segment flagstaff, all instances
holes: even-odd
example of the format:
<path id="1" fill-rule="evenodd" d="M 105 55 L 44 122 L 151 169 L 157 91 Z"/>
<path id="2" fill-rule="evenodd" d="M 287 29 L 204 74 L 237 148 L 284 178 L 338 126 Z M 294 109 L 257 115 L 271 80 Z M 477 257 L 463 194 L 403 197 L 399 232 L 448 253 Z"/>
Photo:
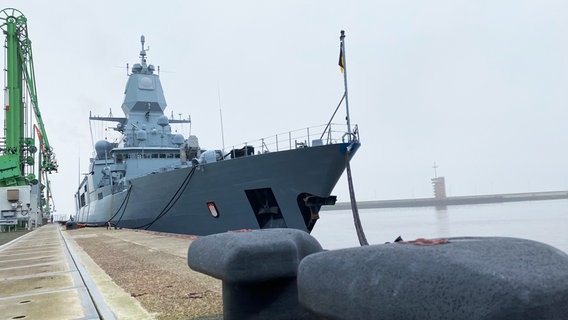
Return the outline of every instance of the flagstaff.
<path id="1" fill-rule="evenodd" d="M 344 85 L 345 91 L 344 95 L 345 99 L 346 111 L 347 131 L 349 135 L 349 141 L 351 141 L 351 137 L 352 133 L 350 123 L 349 107 L 348 98 L 347 74 L 346 59 L 344 40 L 345 36 L 345 31 L 341 29 L 340 42 L 340 55 L 339 64 L 342 72 L 344 76 Z"/>
<path id="2" fill-rule="evenodd" d="M 351 130 L 348 102 L 347 73 L 346 65 L 344 40 L 345 36 L 345 31 L 341 29 L 340 42 L 340 50 L 339 63 L 340 69 L 344 76 L 344 81 L 345 91 L 343 97 L 345 99 L 346 109 L 347 133 L 349 141 L 351 145 L 347 147 L 345 155 L 345 162 L 350 199 L 354 222 L 357 235 L 361 246 L 369 245 L 368 244 L 360 219 L 357 206 L 353 184 L 349 158 L 349 154 L 351 151 L 351 146 L 358 141 L 358 140 Z"/>

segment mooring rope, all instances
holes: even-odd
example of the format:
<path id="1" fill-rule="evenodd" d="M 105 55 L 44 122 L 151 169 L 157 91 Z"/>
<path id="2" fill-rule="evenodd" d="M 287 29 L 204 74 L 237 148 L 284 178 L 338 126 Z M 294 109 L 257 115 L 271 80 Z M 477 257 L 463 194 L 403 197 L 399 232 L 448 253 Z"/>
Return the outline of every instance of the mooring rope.
<path id="1" fill-rule="evenodd" d="M 347 178 L 348 182 L 350 197 L 351 205 L 355 227 L 359 241 L 360 245 L 363 246 L 368 245 L 368 242 L 364 233 L 360 219 L 356 202 L 352 179 L 350 164 L 349 158 L 349 154 L 353 145 L 353 143 L 346 148 L 345 158 L 346 162 Z"/>
<path id="2" fill-rule="evenodd" d="M 163 217 L 170 211 L 180 198 L 186 189 L 197 167 L 198 166 L 193 166 L 181 184 L 172 197 L 169 201 L 161 211 L 153 220 L 143 225 L 138 226 L 131 229 L 142 229 L 148 230 L 155 222 L 159 220 Z"/>
<path id="3" fill-rule="evenodd" d="M 130 185 L 127 191 L 127 193 L 121 204 L 114 215 L 112 217 L 107 220 L 107 226 L 110 221 L 112 224 L 112 220 L 118 215 L 121 210 L 124 206 L 124 209 L 121 216 L 115 224 L 116 225 L 122 218 L 123 213 L 124 215 L 124 211 L 126 208 L 125 204 L 126 205 L 128 201 L 131 192 L 132 186 L 133 185 Z M 112 195 L 113 197 L 116 195 Z"/>

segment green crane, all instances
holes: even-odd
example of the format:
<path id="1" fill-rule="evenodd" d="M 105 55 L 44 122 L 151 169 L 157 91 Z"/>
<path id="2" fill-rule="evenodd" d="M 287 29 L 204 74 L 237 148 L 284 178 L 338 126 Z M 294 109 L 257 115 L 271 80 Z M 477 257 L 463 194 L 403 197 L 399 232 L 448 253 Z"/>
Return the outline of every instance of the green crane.
<path id="1" fill-rule="evenodd" d="M 0 187 L 31 185 L 39 184 L 43 188 L 41 181 L 44 173 L 57 172 L 57 164 L 52 148 L 49 143 L 38 105 L 31 42 L 28 36 L 27 19 L 18 9 L 8 8 L 0 11 L 0 27 L 6 37 L 5 44 L 6 85 L 4 89 L 5 103 L 5 138 L 4 145 L 0 146 Z M 34 130 L 27 121 L 29 112 L 33 112 L 38 126 L 34 125 L 40 145 L 40 152 L 36 156 L 38 149 L 35 144 Z M 45 198 L 41 205 L 45 205 Z M 31 103 L 31 108 L 27 107 Z M 36 168 L 36 158 L 38 163 Z"/>

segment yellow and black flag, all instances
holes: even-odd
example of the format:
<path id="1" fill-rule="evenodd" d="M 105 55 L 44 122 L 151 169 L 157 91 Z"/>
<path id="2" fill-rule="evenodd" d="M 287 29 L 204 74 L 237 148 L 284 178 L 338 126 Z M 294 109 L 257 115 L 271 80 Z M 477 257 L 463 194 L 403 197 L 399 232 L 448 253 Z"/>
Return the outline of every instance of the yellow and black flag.
<path id="1" fill-rule="evenodd" d="M 345 60 L 344 45 L 345 31 L 343 30 L 341 30 L 340 42 L 340 46 L 339 63 L 338 63 L 340 67 L 341 72 L 344 73 L 345 71 Z"/>
<path id="2" fill-rule="evenodd" d="M 339 61 L 338 63 L 340 67 L 340 69 L 343 74 L 344 70 L 344 58 L 343 47 L 341 44 L 340 48 Z"/>

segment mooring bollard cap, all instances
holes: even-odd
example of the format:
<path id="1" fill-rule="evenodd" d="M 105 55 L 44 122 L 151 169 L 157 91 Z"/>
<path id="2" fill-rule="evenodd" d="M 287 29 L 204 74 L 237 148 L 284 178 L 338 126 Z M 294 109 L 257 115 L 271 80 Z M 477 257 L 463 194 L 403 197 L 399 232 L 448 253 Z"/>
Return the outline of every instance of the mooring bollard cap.
<path id="1" fill-rule="evenodd" d="M 449 238 L 447 242 L 425 246 L 426 241 L 387 244 L 322 252 L 311 255 L 301 261 L 298 271 L 298 294 L 300 302 L 305 308 L 322 317 L 342 318 L 427 319 L 513 319 L 536 320 L 563 319 L 568 313 L 568 254 L 546 244 L 529 240 L 514 238 L 472 238 Z"/>
<path id="2" fill-rule="evenodd" d="M 246 232 L 230 232 L 206 236 L 193 241 L 188 250 L 188 264 L 190 268 L 228 282 L 258 282 L 278 278 L 295 277 L 299 263 L 306 256 L 323 250 L 318 241 L 307 233 L 296 229 L 265 229 Z"/>

